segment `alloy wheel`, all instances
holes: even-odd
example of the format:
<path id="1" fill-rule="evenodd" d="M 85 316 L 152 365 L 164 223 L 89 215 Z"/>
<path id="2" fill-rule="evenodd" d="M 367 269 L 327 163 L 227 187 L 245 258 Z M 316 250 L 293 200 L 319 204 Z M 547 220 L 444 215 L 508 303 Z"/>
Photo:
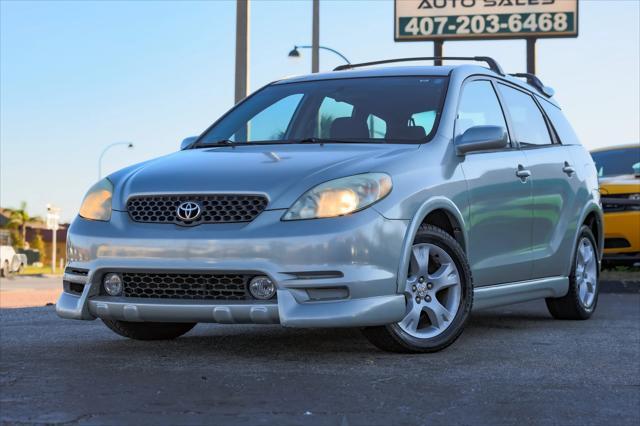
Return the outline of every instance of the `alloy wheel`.
<path id="1" fill-rule="evenodd" d="M 587 238 L 583 236 L 578 245 L 576 260 L 575 277 L 578 296 L 580 301 L 585 308 L 590 308 L 594 302 L 598 277 L 597 272 L 597 259 L 595 249 L 591 241 Z"/>
<path id="2" fill-rule="evenodd" d="M 458 269 L 452 257 L 443 249 L 436 245 L 428 243 L 422 243 L 413 245 L 408 277 L 406 281 L 405 294 L 407 298 L 407 313 L 404 319 L 397 324 L 405 332 L 414 337 L 421 338 L 432 338 L 441 334 L 449 327 L 456 315 L 460 305 L 462 288 Z"/>

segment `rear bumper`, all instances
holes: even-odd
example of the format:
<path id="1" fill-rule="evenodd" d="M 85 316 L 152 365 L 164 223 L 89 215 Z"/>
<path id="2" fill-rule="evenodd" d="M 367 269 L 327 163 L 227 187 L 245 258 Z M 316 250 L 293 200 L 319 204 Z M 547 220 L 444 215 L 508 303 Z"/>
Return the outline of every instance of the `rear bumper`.
<path id="1" fill-rule="evenodd" d="M 65 288 L 56 307 L 58 315 L 64 318 L 88 320 L 102 318 L 130 321 L 245 323 L 268 324 L 278 323 L 291 327 L 352 327 L 388 324 L 399 321 L 405 315 L 406 305 L 404 295 L 397 293 L 397 271 L 408 221 L 385 219 L 371 208 L 347 217 L 299 222 L 280 222 L 282 211 L 266 211 L 250 224 L 211 225 L 183 228 L 173 225 L 133 224 L 123 212 L 114 212 L 111 223 L 76 220 L 70 229 L 68 239 L 69 274 L 65 274 Z M 100 286 L 105 273 L 116 271 L 230 273 L 235 272 L 269 276 L 277 285 L 277 302 L 124 298 L 101 295 Z M 87 275 L 74 275 L 73 270 L 85 270 Z"/>

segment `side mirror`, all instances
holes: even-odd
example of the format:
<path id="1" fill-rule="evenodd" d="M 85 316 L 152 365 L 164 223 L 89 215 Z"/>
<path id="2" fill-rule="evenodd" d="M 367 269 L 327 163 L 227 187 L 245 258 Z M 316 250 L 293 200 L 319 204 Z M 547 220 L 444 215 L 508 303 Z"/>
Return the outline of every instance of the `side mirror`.
<path id="1" fill-rule="evenodd" d="M 476 151 L 493 150 L 505 148 L 508 144 L 508 137 L 506 129 L 502 126 L 484 125 L 472 127 L 468 129 L 460 136 L 456 142 L 456 151 L 458 155 L 464 155 L 469 152 Z"/>
<path id="2" fill-rule="evenodd" d="M 183 150 L 192 144 L 198 137 L 196 136 L 191 136 L 186 138 L 181 142 L 180 146 L 180 150 Z"/>

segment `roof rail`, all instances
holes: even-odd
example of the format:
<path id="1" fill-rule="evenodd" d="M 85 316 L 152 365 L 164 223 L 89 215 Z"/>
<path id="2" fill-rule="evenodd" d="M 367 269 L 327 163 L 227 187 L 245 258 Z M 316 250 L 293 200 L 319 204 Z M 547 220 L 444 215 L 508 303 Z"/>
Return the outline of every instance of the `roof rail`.
<path id="1" fill-rule="evenodd" d="M 399 62 L 422 61 L 426 60 L 430 61 L 441 60 L 463 60 L 485 62 L 491 70 L 500 75 L 505 76 L 504 72 L 498 63 L 493 58 L 485 56 L 463 57 L 454 57 L 456 56 L 449 57 L 444 56 L 440 57 L 420 57 L 402 58 L 383 60 L 368 62 L 353 64 L 345 64 L 334 68 L 334 71 L 339 71 L 368 66 L 375 65 Z"/>
<path id="2" fill-rule="evenodd" d="M 521 78 L 525 78 L 529 84 L 535 88 L 544 95 L 549 98 L 553 96 L 555 92 L 551 87 L 545 86 L 541 80 L 534 74 L 530 73 L 511 73 L 510 76 Z"/>

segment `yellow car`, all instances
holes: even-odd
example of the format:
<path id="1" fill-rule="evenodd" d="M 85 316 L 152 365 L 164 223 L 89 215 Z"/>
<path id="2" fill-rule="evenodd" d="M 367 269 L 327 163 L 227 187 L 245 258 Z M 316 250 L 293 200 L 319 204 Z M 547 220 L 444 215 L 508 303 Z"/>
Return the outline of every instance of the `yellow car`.
<path id="1" fill-rule="evenodd" d="M 622 266 L 632 266 L 640 261 L 640 144 L 613 147 L 595 150 L 591 152 L 594 161 L 598 172 L 602 204 L 604 215 L 605 244 L 604 248 L 603 267 Z"/>

